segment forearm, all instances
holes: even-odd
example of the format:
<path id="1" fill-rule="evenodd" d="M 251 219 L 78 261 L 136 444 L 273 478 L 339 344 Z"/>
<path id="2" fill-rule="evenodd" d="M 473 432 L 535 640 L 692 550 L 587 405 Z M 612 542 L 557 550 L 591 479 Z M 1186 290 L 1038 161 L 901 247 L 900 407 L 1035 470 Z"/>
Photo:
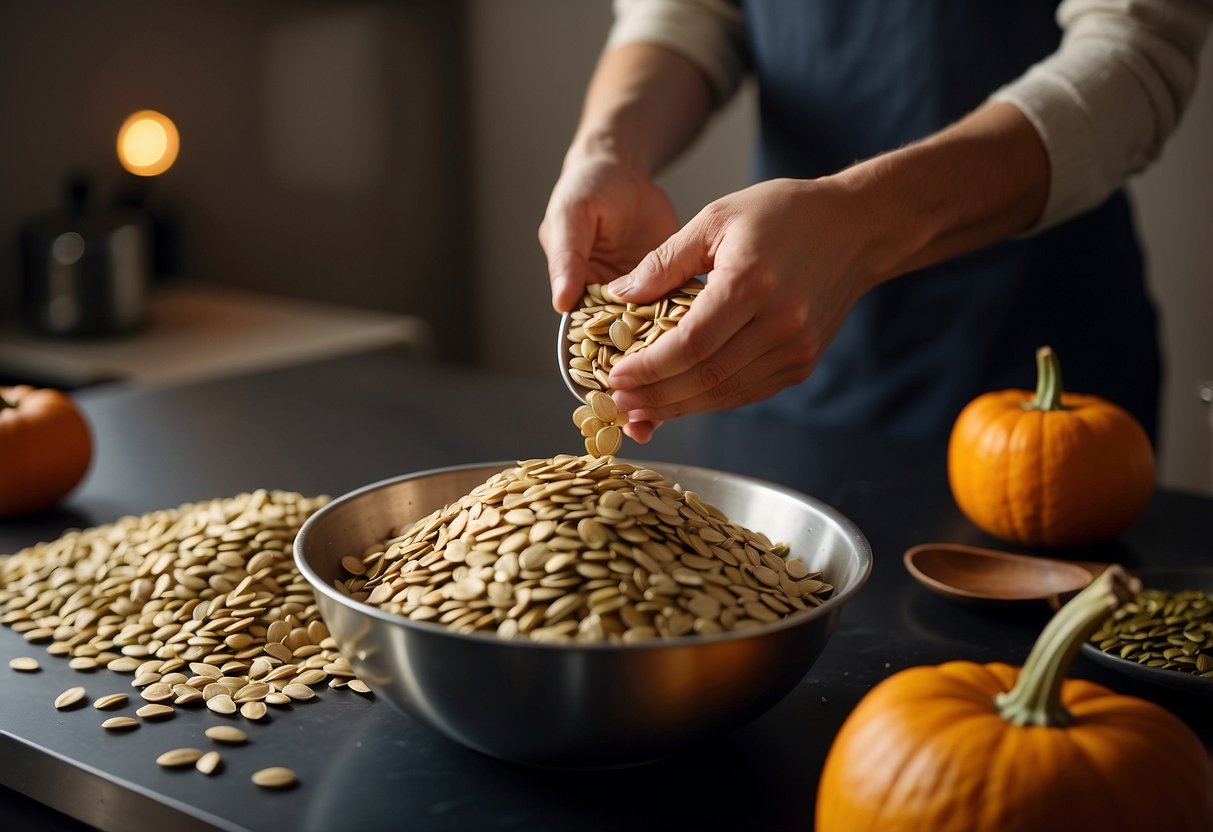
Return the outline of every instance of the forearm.
<path id="1" fill-rule="evenodd" d="M 1043 143 L 1028 119 L 1014 105 L 999 103 L 984 106 L 956 124 L 924 140 L 855 165 L 832 177 L 856 208 L 854 219 L 868 226 L 863 249 L 853 253 L 863 291 L 887 279 L 981 248 L 1030 227 L 1043 211 L 1049 188 L 1049 162 Z"/>
<path id="2" fill-rule="evenodd" d="M 1063 41 L 1056 52 L 995 93 L 991 100 L 1010 102 L 1022 110 L 1043 138 L 1053 171 L 1048 200 L 1032 232 L 1054 225 L 1098 204 L 1157 157 L 1180 120 L 1195 87 L 1200 53 L 1213 19 L 1213 0 L 1066 0 L 1058 7 L 1058 20 L 1064 29 Z"/>
<path id="3" fill-rule="evenodd" d="M 644 43 L 629 43 L 605 52 L 589 85 L 579 126 L 566 158 L 566 164 L 586 156 L 609 155 L 650 176 L 676 156 L 696 135 L 708 117 L 712 104 L 711 90 L 705 76 L 687 59 L 665 47 Z"/>

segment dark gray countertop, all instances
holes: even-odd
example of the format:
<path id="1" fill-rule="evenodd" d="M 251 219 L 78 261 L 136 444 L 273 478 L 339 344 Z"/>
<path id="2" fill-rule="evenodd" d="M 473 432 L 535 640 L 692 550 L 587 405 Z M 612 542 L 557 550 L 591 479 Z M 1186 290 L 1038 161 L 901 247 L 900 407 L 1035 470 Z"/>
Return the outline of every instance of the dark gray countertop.
<path id="1" fill-rule="evenodd" d="M 380 703 L 347 691 L 320 690 L 321 702 L 303 703 L 250 730 L 251 744 L 225 752 L 226 769 L 216 777 L 158 769 L 153 758 L 171 747 L 202 744 L 202 729 L 224 719 L 210 712 L 179 709 L 174 719 L 119 736 L 105 735 L 92 708 L 58 713 L 50 702 L 72 685 L 84 685 L 91 695 L 129 689 L 129 677 L 101 671 L 82 675 L 0 626 L 0 785 L 0 815 L 5 829 L 80 829 L 77 819 L 105 829 L 283 829 L 540 830 L 803 829 L 811 826 L 816 783 L 826 751 L 843 719 L 871 686 L 902 667 L 954 659 L 1021 663 L 1048 610 L 992 611 L 955 605 L 918 587 L 903 569 L 900 555 L 917 542 L 944 541 L 1007 547 L 975 530 L 955 509 L 947 489 L 944 447 L 804 430 L 720 414 L 665 426 L 648 447 L 627 443 L 623 456 L 707 466 L 771 480 L 816 496 L 848 515 L 870 539 L 877 562 L 870 582 L 846 610 L 828 647 L 797 689 L 764 716 L 725 736 L 705 738 L 699 747 L 644 767 L 593 773 L 534 770 L 499 762 L 458 746 Z M 580 440 L 569 418 L 573 403 L 558 379 L 516 379 L 419 364 L 404 351 L 391 350 L 189 387 L 142 393 L 97 389 L 79 394 L 98 440 L 94 469 L 61 510 L 0 524 L 0 552 L 11 552 L 75 527 L 103 524 L 125 515 L 266 487 L 333 496 L 398 474 L 455 464 L 543 456 L 577 450 Z M 1213 500 L 1159 491 L 1144 518 L 1119 541 L 1070 556 L 1136 565 L 1213 563 Z M 1187 721 L 1213 749 L 1213 709 L 1203 700 L 1130 681 L 1079 657 L 1073 673 L 1161 703 Z M 260 791 L 247 780 L 253 769 L 285 764 L 299 773 L 300 787 L 279 794 Z M 44 669 L 35 675 L 9 671 L 9 658 L 36 655 Z"/>

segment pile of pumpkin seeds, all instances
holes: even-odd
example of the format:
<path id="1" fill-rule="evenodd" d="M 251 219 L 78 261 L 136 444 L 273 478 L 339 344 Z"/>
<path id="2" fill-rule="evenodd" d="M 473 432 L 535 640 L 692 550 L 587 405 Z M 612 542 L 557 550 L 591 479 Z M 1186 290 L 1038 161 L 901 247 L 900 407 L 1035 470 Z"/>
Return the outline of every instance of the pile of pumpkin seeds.
<path id="1" fill-rule="evenodd" d="M 1147 589 L 1115 610 L 1090 639 L 1100 650 L 1146 666 L 1178 671 L 1213 679 L 1213 597 L 1201 591 L 1170 592 L 1157 589 Z"/>
<path id="2" fill-rule="evenodd" d="M 757 627 L 816 607 L 833 588 L 788 552 L 788 547 L 731 522 L 720 510 L 654 471 L 605 457 L 561 455 L 551 459 L 530 459 L 494 475 L 461 499 L 426 516 L 365 551 L 342 558 L 346 577 L 335 580 L 335 587 L 352 598 L 416 620 L 443 624 L 458 632 L 495 631 L 500 637 L 562 643 L 570 641 L 632 643 L 697 634 L 706 635 Z"/>
<path id="3" fill-rule="evenodd" d="M 576 310 L 571 311 L 568 335 L 568 365 L 572 380 L 587 391 L 586 402 L 595 412 L 587 416 L 584 406 L 577 408 L 572 418 L 586 439 L 586 452 L 592 456 L 608 456 L 616 452 L 622 440 L 621 428 L 629 420 L 611 404 L 612 417 L 604 418 L 598 411 L 603 409 L 593 403 L 596 398 L 609 400 L 609 374 L 612 367 L 623 357 L 648 347 L 664 332 L 674 327 L 706 284 L 692 279 L 668 296 L 653 303 L 639 304 L 625 302 L 612 293 L 606 284 L 589 284 Z M 593 417 L 604 423 L 590 431 Z M 594 397 L 596 391 L 604 395 Z"/>
<path id="4" fill-rule="evenodd" d="M 265 719 L 269 706 L 284 706 L 314 698 L 317 685 L 371 692 L 355 675 L 321 621 L 312 590 L 293 564 L 292 543 L 302 522 L 328 500 L 289 492 L 261 490 L 227 499 L 217 499 L 121 519 L 101 527 L 70 531 L 53 542 L 41 543 L 0 560 L 0 621 L 81 671 L 103 669 L 132 676 L 131 685 L 145 703 L 136 713 L 144 722 L 171 717 L 175 706 L 203 705 L 217 714 L 239 714 L 248 721 Z M 93 706 L 101 711 L 125 706 L 129 697 L 119 692 L 96 698 Z M 85 698 L 84 688 L 72 688 L 56 697 L 55 708 L 71 708 Z M 101 723 L 108 730 L 129 730 L 142 724 L 132 717 L 118 716 Z M 36 670 L 36 660 L 26 659 L 13 668 Z M 212 757 L 203 765 L 214 770 Z"/>

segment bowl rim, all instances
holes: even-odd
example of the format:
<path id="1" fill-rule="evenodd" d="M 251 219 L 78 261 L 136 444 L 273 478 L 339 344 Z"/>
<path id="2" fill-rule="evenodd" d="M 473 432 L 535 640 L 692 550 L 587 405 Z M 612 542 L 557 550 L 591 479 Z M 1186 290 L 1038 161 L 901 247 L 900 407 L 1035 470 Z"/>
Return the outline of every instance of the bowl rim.
<path id="1" fill-rule="evenodd" d="M 617 462 L 648 467 L 659 471 L 663 465 L 697 474 L 727 476 L 733 479 L 764 487 L 805 503 L 838 527 L 851 542 L 859 557 L 860 574 L 851 586 L 834 594 L 812 610 L 748 629 L 704 636 L 653 639 L 635 644 L 596 642 L 551 643 L 524 639 L 504 639 L 492 632 L 459 633 L 442 624 L 414 620 L 350 598 L 322 581 L 303 554 L 306 542 L 325 514 L 368 494 L 400 483 L 436 475 L 478 469 L 501 470 L 518 465 L 518 461 L 495 461 L 467 463 L 428 469 L 387 478 L 359 487 L 330 501 L 307 518 L 298 531 L 292 547 L 296 567 L 314 591 L 345 607 L 383 622 L 428 634 L 512 648 L 560 651 L 625 652 L 686 647 L 739 641 L 805 626 L 843 606 L 862 589 L 871 575 L 874 557 L 869 541 L 856 524 L 838 510 L 818 499 L 797 490 L 759 478 L 700 466 L 665 461 L 635 460 L 616 457 Z"/>

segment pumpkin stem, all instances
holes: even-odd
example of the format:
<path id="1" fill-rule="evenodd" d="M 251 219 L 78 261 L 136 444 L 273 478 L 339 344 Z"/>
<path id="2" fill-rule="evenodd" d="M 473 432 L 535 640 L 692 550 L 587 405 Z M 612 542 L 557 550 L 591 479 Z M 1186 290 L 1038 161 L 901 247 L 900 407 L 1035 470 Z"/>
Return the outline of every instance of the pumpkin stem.
<path id="1" fill-rule="evenodd" d="M 1074 658 L 1081 646 L 1116 607 L 1141 591 L 1141 582 L 1117 565 L 1113 565 L 1060 609 L 1041 632 L 1020 672 L 1016 683 L 1012 690 L 998 694 L 994 699 L 999 715 L 1005 720 L 1016 725 L 1063 726 L 1072 723 L 1073 717 L 1061 700 L 1061 688 Z"/>
<path id="2" fill-rule="evenodd" d="M 1037 385 L 1034 398 L 1022 405 L 1026 409 L 1037 409 L 1045 412 L 1064 409 L 1062 402 L 1063 389 L 1060 365 L 1056 355 L 1048 345 L 1037 349 L 1036 358 L 1038 374 Z"/>

